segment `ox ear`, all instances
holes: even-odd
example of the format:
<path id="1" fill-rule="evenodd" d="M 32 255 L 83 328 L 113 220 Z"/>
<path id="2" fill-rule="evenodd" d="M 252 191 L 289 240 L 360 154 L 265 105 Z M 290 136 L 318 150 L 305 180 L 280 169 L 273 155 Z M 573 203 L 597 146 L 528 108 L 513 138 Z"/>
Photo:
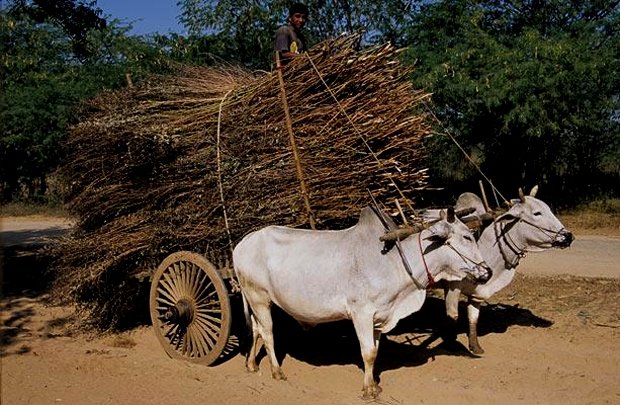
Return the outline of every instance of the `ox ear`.
<path id="1" fill-rule="evenodd" d="M 519 199 L 521 203 L 525 203 L 525 198 L 522 188 L 519 188 L 518 193 L 519 191 Z"/>
<path id="2" fill-rule="evenodd" d="M 495 220 L 498 221 L 508 221 L 515 220 L 518 218 L 510 212 L 508 212 L 500 216 Z"/>
<path id="3" fill-rule="evenodd" d="M 535 197 L 538 191 L 538 185 L 535 185 L 531 190 L 529 194 L 531 197 Z"/>
<path id="4" fill-rule="evenodd" d="M 513 203 L 509 210 L 503 214 L 496 218 L 496 221 L 508 220 L 512 220 L 520 218 L 523 214 L 524 206 L 518 203 L 521 202 L 517 199 L 511 201 L 513 202 Z"/>
<path id="5" fill-rule="evenodd" d="M 452 231 L 452 226 L 445 222 L 438 222 L 427 229 L 432 233 L 423 239 L 428 240 L 434 242 L 442 242 L 448 239 L 450 235 L 451 229 Z"/>

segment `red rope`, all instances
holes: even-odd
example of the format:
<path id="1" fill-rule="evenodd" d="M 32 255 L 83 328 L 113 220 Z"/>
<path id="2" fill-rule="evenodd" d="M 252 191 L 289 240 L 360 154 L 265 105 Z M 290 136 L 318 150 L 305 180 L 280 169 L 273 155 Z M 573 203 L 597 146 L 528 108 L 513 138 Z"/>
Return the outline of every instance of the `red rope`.
<path id="1" fill-rule="evenodd" d="M 431 288 L 433 287 L 435 283 L 434 279 L 429 270 L 424 255 L 421 242 L 421 233 L 423 232 L 419 232 L 418 235 L 418 241 L 421 254 L 426 273 L 429 281 L 427 288 Z"/>

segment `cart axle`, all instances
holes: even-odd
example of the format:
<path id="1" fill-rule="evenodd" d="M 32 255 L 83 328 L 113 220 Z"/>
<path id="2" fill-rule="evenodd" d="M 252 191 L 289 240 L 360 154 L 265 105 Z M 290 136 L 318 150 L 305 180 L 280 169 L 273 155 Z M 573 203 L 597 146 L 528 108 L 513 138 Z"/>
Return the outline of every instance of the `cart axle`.
<path id="1" fill-rule="evenodd" d="M 163 317 L 167 322 L 171 322 L 181 324 L 185 326 L 190 324 L 194 318 L 194 311 L 193 306 L 188 299 L 183 298 L 178 301 L 175 306 L 169 308 L 168 311 L 164 313 Z"/>

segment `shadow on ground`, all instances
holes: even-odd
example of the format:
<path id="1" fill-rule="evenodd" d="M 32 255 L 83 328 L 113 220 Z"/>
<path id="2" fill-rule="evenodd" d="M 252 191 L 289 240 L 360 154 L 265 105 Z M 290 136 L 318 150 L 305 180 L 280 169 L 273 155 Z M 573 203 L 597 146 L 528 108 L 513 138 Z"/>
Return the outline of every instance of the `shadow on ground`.
<path id="1" fill-rule="evenodd" d="M 42 321 L 37 319 L 37 307 L 50 304 L 48 292 L 52 279 L 48 271 L 50 259 L 42 253 L 40 244 L 30 244 L 6 246 L 1 250 L 0 262 L 2 267 L 0 310 L 0 356 L 29 353 L 31 349 L 29 342 L 34 338 L 46 339 L 67 336 L 68 332 L 64 326 L 73 320 L 73 316 L 61 316 L 52 320 Z"/>
<path id="2" fill-rule="evenodd" d="M 36 248 L 41 246 L 48 241 L 55 239 L 67 234 L 69 228 L 57 226 L 59 227 L 48 227 L 44 229 L 7 230 L 3 230 L 0 237 L 3 246 L 10 248 L 21 248 L 30 246 Z"/>
<path id="3" fill-rule="evenodd" d="M 440 337 L 445 315 L 444 299 L 429 296 L 421 310 L 402 320 L 395 329 L 382 337 L 377 362 L 375 366 L 377 377 L 384 371 L 419 366 L 438 356 L 455 356 L 476 357 L 465 346 L 458 342 L 444 343 Z M 278 308 L 273 309 L 275 343 L 278 360 L 285 365 L 287 355 L 316 366 L 340 364 L 354 364 L 363 369 L 359 345 L 354 329 L 350 321 L 335 322 L 324 324 L 305 330 L 294 320 Z M 527 309 L 521 308 L 517 305 L 494 304 L 482 306 L 480 315 L 479 336 L 483 336 L 493 333 L 505 333 L 512 326 L 550 327 L 553 322 L 538 316 Z M 467 320 L 465 303 L 461 303 L 457 333 L 467 333 Z M 244 337 L 248 329 L 240 329 L 238 333 L 241 343 L 236 352 L 246 353 L 250 341 Z M 259 355 L 259 361 L 266 355 L 263 347 Z M 262 367 L 269 367 L 269 362 L 262 361 Z M 242 317 L 238 317 L 237 323 L 242 322 Z"/>

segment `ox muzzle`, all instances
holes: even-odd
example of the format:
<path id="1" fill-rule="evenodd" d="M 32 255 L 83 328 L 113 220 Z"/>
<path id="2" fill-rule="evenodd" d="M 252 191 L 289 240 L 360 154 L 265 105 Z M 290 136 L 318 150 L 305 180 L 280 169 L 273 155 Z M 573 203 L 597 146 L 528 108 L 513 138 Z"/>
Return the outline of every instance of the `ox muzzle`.
<path id="1" fill-rule="evenodd" d="M 570 232 L 566 230 L 562 230 L 557 234 L 552 243 L 551 246 L 557 248 L 561 248 L 561 249 L 569 247 L 571 244 L 575 239 L 574 235 Z"/>
<path id="2" fill-rule="evenodd" d="M 464 270 L 466 273 L 466 279 L 471 282 L 477 284 L 484 284 L 489 281 L 493 273 L 490 267 L 484 262 L 476 265 L 473 270 L 469 269 Z"/>

